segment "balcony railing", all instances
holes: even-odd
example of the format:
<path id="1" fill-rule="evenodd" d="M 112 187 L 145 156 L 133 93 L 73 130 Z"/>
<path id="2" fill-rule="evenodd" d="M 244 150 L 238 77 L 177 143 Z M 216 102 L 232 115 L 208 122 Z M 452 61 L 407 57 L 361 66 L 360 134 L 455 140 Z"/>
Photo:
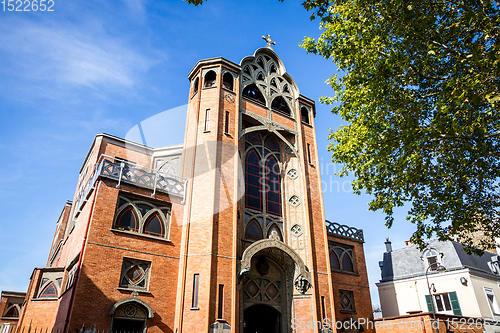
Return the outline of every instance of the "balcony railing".
<path id="1" fill-rule="evenodd" d="M 89 194 L 94 187 L 96 180 L 100 176 L 116 180 L 117 184 L 116 187 L 119 188 L 121 183 L 125 183 L 152 190 L 151 196 L 154 197 L 157 191 L 177 196 L 182 198 L 182 204 L 185 200 L 187 179 L 163 173 L 163 172 L 120 160 L 114 158 L 106 155 L 101 155 L 99 161 L 95 166 L 87 181 L 80 185 L 74 205 L 73 218 L 75 218 L 81 211 L 88 198 Z"/>
<path id="2" fill-rule="evenodd" d="M 350 227 L 346 225 L 342 225 L 338 223 L 334 222 L 331 222 L 327 220 L 326 222 L 327 230 L 328 233 L 334 235 L 359 241 L 364 242 L 364 239 L 363 230 L 352 227 Z"/>

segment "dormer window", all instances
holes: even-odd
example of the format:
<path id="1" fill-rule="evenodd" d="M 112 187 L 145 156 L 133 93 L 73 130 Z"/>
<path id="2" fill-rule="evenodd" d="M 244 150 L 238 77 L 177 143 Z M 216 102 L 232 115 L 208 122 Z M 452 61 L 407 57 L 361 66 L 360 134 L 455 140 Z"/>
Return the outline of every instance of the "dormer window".
<path id="1" fill-rule="evenodd" d="M 498 256 L 492 256 L 491 259 L 491 261 L 487 263 L 492 273 L 497 274 L 495 275 L 500 275 L 500 266 L 498 260 Z"/>
<path id="2" fill-rule="evenodd" d="M 433 249 L 429 249 L 424 252 L 424 257 L 426 261 L 427 267 L 430 271 L 436 271 L 438 270 L 438 266 L 442 265 L 440 253 L 437 250 Z"/>

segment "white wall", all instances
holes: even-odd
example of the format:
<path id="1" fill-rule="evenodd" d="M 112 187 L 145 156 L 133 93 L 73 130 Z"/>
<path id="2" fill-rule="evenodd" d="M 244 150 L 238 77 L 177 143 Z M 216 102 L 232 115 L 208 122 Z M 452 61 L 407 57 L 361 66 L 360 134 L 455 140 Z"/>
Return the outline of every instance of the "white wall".
<path id="1" fill-rule="evenodd" d="M 425 296 L 429 294 L 425 276 L 421 276 L 398 281 L 386 282 L 377 284 L 383 316 L 387 317 L 400 315 L 404 315 L 412 311 L 417 311 L 428 312 Z M 436 290 L 433 294 L 445 293 L 455 291 L 459 302 L 463 316 L 481 317 L 482 313 L 476 301 L 476 293 L 472 283 L 468 268 L 462 270 L 433 274 L 429 274 L 429 284 L 434 284 Z M 465 277 L 469 282 L 465 285 L 460 282 L 460 277 Z M 500 297 L 500 289 L 497 284 L 498 294 Z M 487 301 L 483 291 L 484 302 Z"/>

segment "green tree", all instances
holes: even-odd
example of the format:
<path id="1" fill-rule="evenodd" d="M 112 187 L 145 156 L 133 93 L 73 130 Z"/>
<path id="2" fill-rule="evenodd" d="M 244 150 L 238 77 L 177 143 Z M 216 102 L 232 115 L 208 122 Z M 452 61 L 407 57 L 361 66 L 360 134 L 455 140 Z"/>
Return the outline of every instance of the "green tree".
<path id="1" fill-rule="evenodd" d="M 363 190 L 374 196 L 369 205 L 370 210 L 382 210 L 386 215 L 386 225 L 390 228 L 394 221 L 393 212 L 395 207 L 409 206 L 407 219 L 417 225 L 410 241 L 424 247 L 425 239 L 437 236 L 439 240 L 456 239 L 466 244 L 490 249 L 494 244 L 493 237 L 500 237 L 500 221 L 499 217 L 500 197 L 499 183 L 500 175 L 500 22 L 498 1 L 438 1 L 319 0 L 303 2 L 304 7 L 313 12 L 311 18 L 320 17 L 322 34 L 318 39 L 306 38 L 301 45 L 308 52 L 318 54 L 333 61 L 344 76 L 334 75 L 327 81 L 335 91 L 334 97 L 322 97 L 321 102 L 333 105 L 332 112 L 341 116 L 348 124 L 331 133 L 329 149 L 333 154 L 333 162 L 342 164 L 341 176 L 354 174 L 353 189 L 359 195 Z M 474 244 L 473 237 L 477 230 L 487 236 Z"/>

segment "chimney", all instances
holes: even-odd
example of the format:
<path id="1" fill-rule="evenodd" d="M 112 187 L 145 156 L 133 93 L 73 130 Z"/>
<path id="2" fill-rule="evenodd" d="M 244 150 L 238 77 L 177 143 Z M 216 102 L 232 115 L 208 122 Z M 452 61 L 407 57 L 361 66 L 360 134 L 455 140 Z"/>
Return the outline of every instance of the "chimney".
<path id="1" fill-rule="evenodd" d="M 390 242 L 388 237 L 387 236 L 385 244 L 386 246 L 386 252 L 391 252 L 392 250 L 392 243 Z"/>

